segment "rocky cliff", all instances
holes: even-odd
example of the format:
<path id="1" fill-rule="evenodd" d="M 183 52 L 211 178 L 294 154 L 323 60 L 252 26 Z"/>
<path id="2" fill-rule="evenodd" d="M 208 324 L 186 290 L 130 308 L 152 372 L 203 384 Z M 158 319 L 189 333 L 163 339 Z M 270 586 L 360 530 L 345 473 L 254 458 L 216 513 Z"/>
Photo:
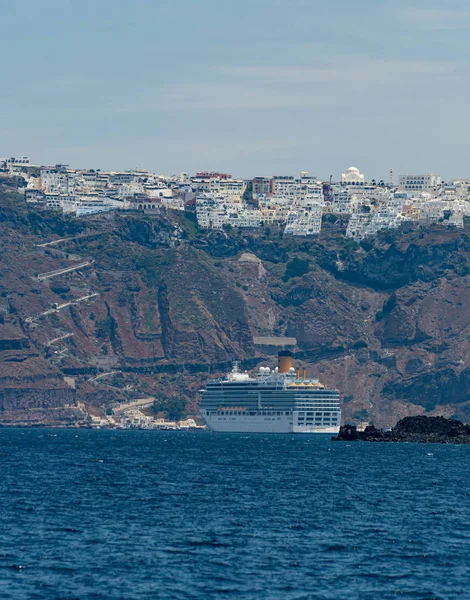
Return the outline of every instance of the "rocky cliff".
<path id="1" fill-rule="evenodd" d="M 71 220 L 50 212 L 31 212 L 16 193 L 0 193 L 0 422 L 21 421 L 34 411 L 68 411 L 73 422 L 78 410 L 101 411 L 110 402 L 152 394 L 185 395 L 190 413 L 196 410 L 196 391 L 206 376 L 222 372 L 237 358 L 248 368 L 274 362 L 275 351 L 253 344 L 257 336 L 289 336 L 297 338 L 296 359 L 313 375 L 340 389 L 346 420 L 387 426 L 408 415 L 439 414 L 467 419 L 470 412 L 469 327 L 469 258 L 470 238 L 467 231 L 439 227 L 385 233 L 360 245 L 344 238 L 343 223 L 326 221 L 320 239 L 286 239 L 274 228 L 257 232 L 199 232 L 193 220 L 177 212 L 150 216 L 129 212 Z M 39 424 L 48 417 L 38 413 Z"/>

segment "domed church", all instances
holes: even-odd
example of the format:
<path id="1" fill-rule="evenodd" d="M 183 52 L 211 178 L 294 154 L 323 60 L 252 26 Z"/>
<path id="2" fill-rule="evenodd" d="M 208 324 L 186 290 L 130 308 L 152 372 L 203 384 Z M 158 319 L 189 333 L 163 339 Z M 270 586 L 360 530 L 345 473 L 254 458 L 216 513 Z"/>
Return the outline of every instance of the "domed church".
<path id="1" fill-rule="evenodd" d="M 341 182 L 350 185 L 364 185 L 365 181 L 365 176 L 355 167 L 351 167 L 346 170 L 346 172 L 341 175 Z"/>

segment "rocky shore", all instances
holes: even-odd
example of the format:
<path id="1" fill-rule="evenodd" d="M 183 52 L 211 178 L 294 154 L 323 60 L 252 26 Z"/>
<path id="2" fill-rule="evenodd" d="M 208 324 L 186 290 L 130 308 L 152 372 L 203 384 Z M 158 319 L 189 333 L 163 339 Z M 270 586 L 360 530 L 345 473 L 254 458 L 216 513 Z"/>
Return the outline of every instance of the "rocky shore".
<path id="1" fill-rule="evenodd" d="M 470 444 L 470 425 L 466 425 L 459 421 L 442 417 L 413 416 L 402 419 L 390 430 L 377 429 L 373 426 L 369 426 L 363 431 L 358 431 L 355 425 L 345 425 L 341 427 L 338 436 L 332 437 L 332 441 L 357 441 L 380 442 L 402 442 Z"/>

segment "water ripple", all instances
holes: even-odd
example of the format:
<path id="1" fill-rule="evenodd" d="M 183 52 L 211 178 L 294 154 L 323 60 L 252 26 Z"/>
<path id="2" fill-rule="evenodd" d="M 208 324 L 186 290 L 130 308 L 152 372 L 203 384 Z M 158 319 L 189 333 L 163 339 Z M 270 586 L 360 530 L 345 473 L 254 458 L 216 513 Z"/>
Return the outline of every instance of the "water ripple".
<path id="1" fill-rule="evenodd" d="M 470 511 L 470 488 L 466 476 L 470 462 L 470 447 L 378 444 L 335 444 L 321 437 L 149 432 L 4 430 L 0 430 L 1 463 L 0 492 L 0 600 L 104 599 L 109 600 L 169 599 L 328 600 L 451 600 L 469 597 L 467 564 L 470 544 L 467 522 Z"/>

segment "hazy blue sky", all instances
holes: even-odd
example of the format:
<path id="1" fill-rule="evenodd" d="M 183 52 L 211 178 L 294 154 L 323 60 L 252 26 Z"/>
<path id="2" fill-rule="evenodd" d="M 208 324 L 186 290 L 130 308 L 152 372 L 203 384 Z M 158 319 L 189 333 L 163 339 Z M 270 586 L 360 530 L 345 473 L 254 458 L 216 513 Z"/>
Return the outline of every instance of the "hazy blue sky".
<path id="1" fill-rule="evenodd" d="M 261 174 L 309 172 L 325 178 L 355 164 L 370 178 L 386 178 L 390 166 L 397 173 L 431 171 L 447 177 L 470 177 L 469 60 L 470 7 L 467 0 L 428 1 L 336 0 L 87 0 L 0 0 L 0 47 L 2 59 L 0 95 L 0 156 L 27 154 L 37 163 L 64 162 L 77 167 L 120 168 L 145 167 L 163 173 L 203 170 L 221 170 L 245 177 Z"/>

